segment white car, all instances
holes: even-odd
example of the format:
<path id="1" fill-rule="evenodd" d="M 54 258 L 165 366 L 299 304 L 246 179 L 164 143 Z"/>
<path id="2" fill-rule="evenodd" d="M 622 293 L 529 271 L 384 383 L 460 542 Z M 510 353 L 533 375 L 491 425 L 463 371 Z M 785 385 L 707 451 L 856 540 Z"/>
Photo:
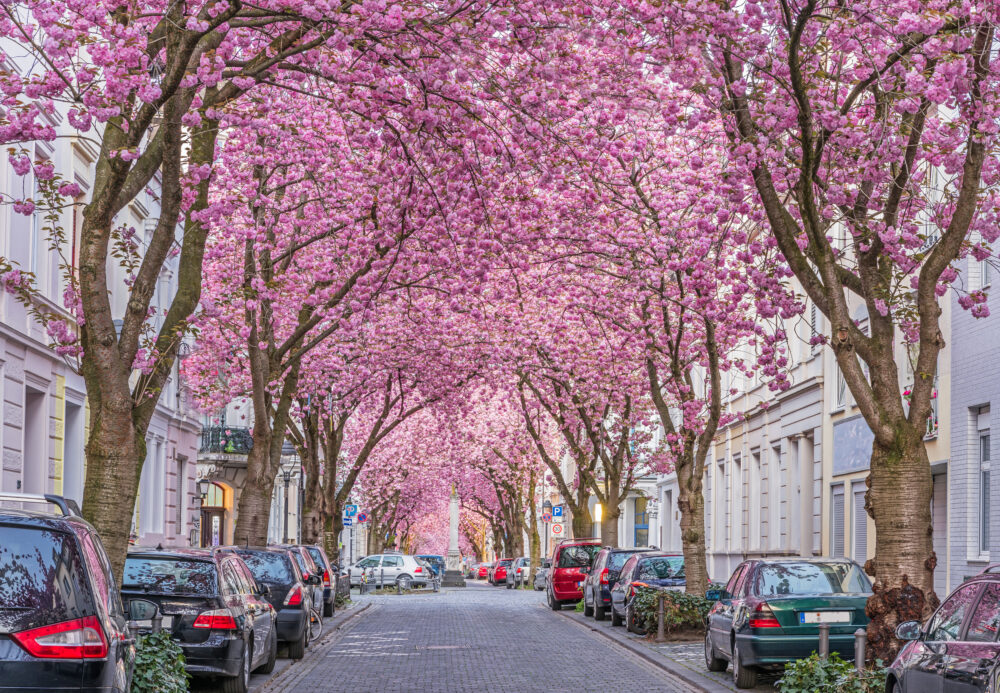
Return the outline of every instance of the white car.
<path id="1" fill-rule="evenodd" d="M 351 586 L 359 586 L 362 582 L 362 575 L 367 576 L 368 583 L 394 585 L 398 581 L 409 577 L 414 585 L 427 586 L 433 577 L 433 570 L 424 562 L 411 555 L 387 553 L 369 556 L 358 561 L 349 567 Z"/>

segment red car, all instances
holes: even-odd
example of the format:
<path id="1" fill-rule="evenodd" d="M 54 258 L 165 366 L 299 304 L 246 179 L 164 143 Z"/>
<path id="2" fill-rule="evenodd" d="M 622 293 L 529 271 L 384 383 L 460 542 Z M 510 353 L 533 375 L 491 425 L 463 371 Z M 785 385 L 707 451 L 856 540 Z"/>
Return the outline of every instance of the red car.
<path id="1" fill-rule="evenodd" d="M 479 571 L 475 576 L 481 580 L 484 580 L 490 576 L 490 571 L 493 567 L 493 563 L 479 563 Z"/>
<path id="2" fill-rule="evenodd" d="M 490 582 L 495 586 L 503 585 L 506 583 L 507 571 L 513 562 L 514 559 L 510 558 L 501 558 L 495 563 L 490 575 Z"/>
<path id="3" fill-rule="evenodd" d="M 546 577 L 546 589 L 548 605 L 554 610 L 560 610 L 564 604 L 575 604 L 583 598 L 582 584 L 590 570 L 594 556 L 601 549 L 601 539 L 591 538 L 566 539 L 556 545 L 553 552 L 550 569 Z"/>

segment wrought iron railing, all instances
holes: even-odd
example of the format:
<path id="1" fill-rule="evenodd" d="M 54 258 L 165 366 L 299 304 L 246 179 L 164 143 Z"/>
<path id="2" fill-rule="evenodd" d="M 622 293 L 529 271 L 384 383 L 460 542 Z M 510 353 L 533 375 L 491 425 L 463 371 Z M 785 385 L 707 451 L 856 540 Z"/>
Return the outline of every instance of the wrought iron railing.
<path id="1" fill-rule="evenodd" d="M 214 426 L 202 428 L 201 439 L 199 451 L 203 453 L 222 453 L 242 455 L 247 455 L 253 446 L 253 439 L 250 433 L 249 429 L 229 426 Z"/>

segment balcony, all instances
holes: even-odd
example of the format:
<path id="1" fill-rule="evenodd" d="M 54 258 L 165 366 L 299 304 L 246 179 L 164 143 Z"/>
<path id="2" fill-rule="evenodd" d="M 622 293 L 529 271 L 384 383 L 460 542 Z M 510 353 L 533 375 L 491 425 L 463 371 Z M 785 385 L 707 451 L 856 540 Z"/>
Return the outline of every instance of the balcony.
<path id="1" fill-rule="evenodd" d="M 249 429 L 229 426 L 214 426 L 202 428 L 199 452 L 241 455 L 247 455 L 253 446 L 253 440 Z"/>

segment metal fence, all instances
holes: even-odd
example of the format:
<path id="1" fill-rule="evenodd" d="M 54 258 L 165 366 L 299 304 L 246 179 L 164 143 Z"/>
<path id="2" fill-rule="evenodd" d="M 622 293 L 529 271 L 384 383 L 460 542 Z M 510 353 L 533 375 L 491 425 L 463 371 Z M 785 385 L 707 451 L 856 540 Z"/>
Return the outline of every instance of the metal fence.
<path id="1" fill-rule="evenodd" d="M 199 452 L 206 453 L 223 453 L 243 455 L 248 454 L 253 447 L 253 439 L 249 429 L 225 426 L 203 427 L 201 434 Z"/>

